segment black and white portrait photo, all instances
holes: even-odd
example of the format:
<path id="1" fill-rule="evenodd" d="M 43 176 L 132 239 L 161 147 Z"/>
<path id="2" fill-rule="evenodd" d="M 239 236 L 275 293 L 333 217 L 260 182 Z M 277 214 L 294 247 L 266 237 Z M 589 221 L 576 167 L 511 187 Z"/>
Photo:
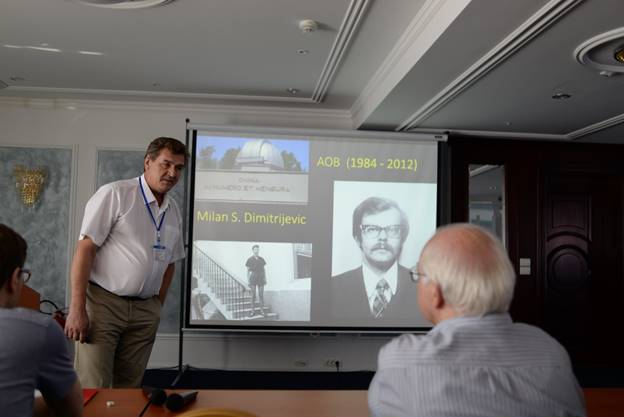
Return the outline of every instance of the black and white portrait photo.
<path id="1" fill-rule="evenodd" d="M 330 286 L 333 316 L 338 319 L 352 320 L 356 319 L 398 323 L 409 320 L 418 314 L 416 306 L 416 287 L 409 279 L 409 269 L 415 265 L 423 245 L 435 230 L 436 191 L 434 185 L 421 184 L 368 182 L 334 182 L 334 209 L 332 251 L 332 276 Z"/>

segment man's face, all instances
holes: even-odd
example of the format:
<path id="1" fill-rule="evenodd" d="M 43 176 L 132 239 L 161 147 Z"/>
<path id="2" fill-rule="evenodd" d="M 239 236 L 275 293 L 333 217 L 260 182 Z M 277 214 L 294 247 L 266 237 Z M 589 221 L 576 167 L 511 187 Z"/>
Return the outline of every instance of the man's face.
<path id="1" fill-rule="evenodd" d="M 401 252 L 402 248 L 401 230 L 400 229 L 401 221 L 400 214 L 397 209 L 392 208 L 381 212 L 373 214 L 364 215 L 362 221 L 362 229 L 360 245 L 365 262 L 370 266 L 381 271 L 385 271 L 391 267 L 397 259 Z M 392 230 L 396 231 L 398 226 L 399 232 L 393 235 Z M 366 233 L 367 228 L 370 232 Z"/>
<path id="2" fill-rule="evenodd" d="M 181 176 L 182 170 L 184 167 L 185 159 L 184 155 L 173 155 L 169 149 L 163 148 L 155 160 L 151 160 L 149 156 L 145 157 L 144 167 L 145 171 L 144 173 L 146 181 L 153 192 L 161 194 L 165 194 L 173 188 Z"/>
<path id="3" fill-rule="evenodd" d="M 254 255 L 257 256 L 258 256 L 259 252 L 259 247 L 254 247 L 252 250 Z"/>

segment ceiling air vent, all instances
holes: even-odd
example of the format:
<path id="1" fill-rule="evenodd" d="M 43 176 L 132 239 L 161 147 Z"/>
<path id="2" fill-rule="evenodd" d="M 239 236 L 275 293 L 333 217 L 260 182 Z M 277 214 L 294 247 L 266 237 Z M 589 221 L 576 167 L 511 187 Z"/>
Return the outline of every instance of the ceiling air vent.
<path id="1" fill-rule="evenodd" d="M 114 9 L 138 9 L 152 7 L 166 4 L 171 2 L 175 0 L 74 0 L 80 3 L 96 7 Z"/>

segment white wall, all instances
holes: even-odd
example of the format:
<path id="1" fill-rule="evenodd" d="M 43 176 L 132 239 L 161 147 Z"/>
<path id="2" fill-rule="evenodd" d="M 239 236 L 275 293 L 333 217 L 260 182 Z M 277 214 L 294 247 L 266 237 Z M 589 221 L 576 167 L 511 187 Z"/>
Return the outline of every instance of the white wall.
<path id="1" fill-rule="evenodd" d="M 184 139 L 185 119 L 190 118 L 191 122 L 198 123 L 321 129 L 351 129 L 351 120 L 347 112 L 335 111 L 216 105 L 190 105 L 86 100 L 9 98 L 0 98 L 0 145 L 37 146 L 72 146 L 75 150 L 72 206 L 69 231 L 72 251 L 79 230 L 85 204 L 95 189 L 97 148 L 144 150 L 151 139 L 158 136 L 170 136 Z M 187 333 L 185 337 L 184 362 L 196 367 L 244 370 L 333 370 L 325 365 L 326 359 L 340 359 L 344 370 L 375 369 L 377 350 L 389 338 L 384 336 L 332 335 L 249 334 Z M 176 365 L 178 360 L 178 334 L 159 334 L 150 361 L 149 367 L 163 367 Z"/>

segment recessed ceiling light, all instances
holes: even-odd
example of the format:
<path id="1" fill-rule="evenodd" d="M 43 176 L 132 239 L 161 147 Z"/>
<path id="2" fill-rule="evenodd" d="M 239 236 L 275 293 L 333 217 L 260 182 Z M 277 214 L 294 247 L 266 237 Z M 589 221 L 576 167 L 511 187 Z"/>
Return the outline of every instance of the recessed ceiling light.
<path id="1" fill-rule="evenodd" d="M 309 53 L 309 51 L 305 49 L 298 49 L 296 54 L 305 55 Z"/>
<path id="2" fill-rule="evenodd" d="M 299 89 L 295 88 L 287 88 L 286 91 L 291 94 L 294 95 L 296 95 L 299 91 Z"/>
<path id="3" fill-rule="evenodd" d="M 565 100 L 571 98 L 571 96 L 570 94 L 562 93 L 557 93 L 553 95 L 552 94 L 552 99 L 559 100 Z"/>
<path id="4" fill-rule="evenodd" d="M 56 48 L 43 47 L 35 46 L 30 46 L 26 45 L 28 46 L 24 46 L 24 48 L 41 51 L 48 52 L 53 52 L 58 53 L 62 52 L 60 49 Z"/>
<path id="5" fill-rule="evenodd" d="M 73 0 L 80 3 L 91 6 L 103 8 L 120 9 L 137 9 L 157 6 L 172 2 L 173 0 Z"/>
<path id="6" fill-rule="evenodd" d="M 104 55 L 103 53 L 94 51 L 83 51 L 81 50 L 77 52 L 80 54 L 85 55 L 101 56 Z"/>
<path id="7" fill-rule="evenodd" d="M 624 73 L 624 26 L 608 31 L 593 37 L 584 42 L 575 49 L 574 54 L 577 61 L 582 64 L 599 71 L 608 71 L 614 73 Z"/>
<path id="8" fill-rule="evenodd" d="M 26 45 L 22 45 L 4 44 L 3 46 L 7 48 L 16 49 L 28 49 L 41 51 L 50 52 L 62 52 L 61 50 L 57 48 L 53 48 L 38 46 Z"/>

